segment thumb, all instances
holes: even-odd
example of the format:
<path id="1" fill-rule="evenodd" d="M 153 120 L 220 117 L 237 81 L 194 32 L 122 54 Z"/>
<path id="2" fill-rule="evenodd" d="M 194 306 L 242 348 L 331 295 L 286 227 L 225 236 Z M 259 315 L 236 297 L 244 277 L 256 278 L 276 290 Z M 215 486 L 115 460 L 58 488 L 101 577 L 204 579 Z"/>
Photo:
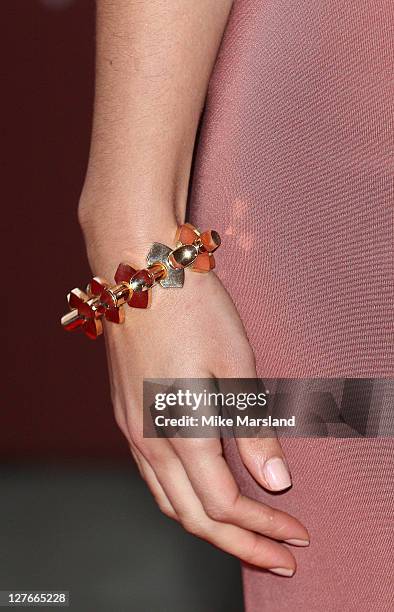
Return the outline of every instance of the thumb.
<path id="1" fill-rule="evenodd" d="M 290 472 L 286 459 L 274 429 L 264 427 L 264 436 L 261 436 L 261 430 L 256 431 L 256 437 L 242 437 L 242 429 L 238 431 L 241 435 L 237 435 L 237 428 L 233 428 L 240 456 L 245 466 L 258 483 L 268 490 L 277 492 L 288 489 L 292 484 Z M 261 389 L 261 382 L 257 376 L 255 361 L 250 349 L 248 359 L 243 355 L 231 372 L 227 372 L 227 376 L 234 377 L 220 380 L 221 386 L 230 387 L 233 392 L 235 388 L 257 392 Z"/>
<path id="2" fill-rule="evenodd" d="M 288 489 L 292 483 L 289 468 L 280 444 L 276 437 L 268 438 L 237 438 L 237 443 L 240 456 L 244 464 L 255 480 L 265 488 L 271 491 L 282 491 Z"/>
<path id="3" fill-rule="evenodd" d="M 264 437 L 259 437 L 258 431 L 255 438 L 246 438 L 237 435 L 237 428 L 235 427 L 234 432 L 240 456 L 245 466 L 258 483 L 268 490 L 277 492 L 288 489 L 292 484 L 290 472 L 286 459 L 274 429 L 270 428 L 264 428 Z M 216 373 L 216 378 L 222 391 L 228 389 L 233 392 L 237 389 L 258 392 L 261 387 L 261 382 L 257 376 L 255 361 L 252 349 L 247 342 L 246 351 L 244 346 L 236 346 L 233 352 L 238 358 L 230 364 L 226 363 L 226 373 Z"/>

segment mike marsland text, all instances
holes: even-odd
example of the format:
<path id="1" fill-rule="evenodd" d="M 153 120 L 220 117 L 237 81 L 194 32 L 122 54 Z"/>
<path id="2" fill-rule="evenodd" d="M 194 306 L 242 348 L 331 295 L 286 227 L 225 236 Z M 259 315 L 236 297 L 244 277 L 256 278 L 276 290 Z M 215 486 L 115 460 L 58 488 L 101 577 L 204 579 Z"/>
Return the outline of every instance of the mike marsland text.
<path id="1" fill-rule="evenodd" d="M 166 417 L 163 415 L 158 415 L 154 418 L 154 422 L 157 427 L 231 427 L 235 426 L 254 427 L 295 427 L 295 416 L 287 418 L 275 418 L 270 415 L 262 418 L 255 418 L 244 414 L 238 415 L 234 418 L 225 417 L 218 415 L 207 416 L 203 415 L 196 416 L 184 415 L 177 417 Z"/>

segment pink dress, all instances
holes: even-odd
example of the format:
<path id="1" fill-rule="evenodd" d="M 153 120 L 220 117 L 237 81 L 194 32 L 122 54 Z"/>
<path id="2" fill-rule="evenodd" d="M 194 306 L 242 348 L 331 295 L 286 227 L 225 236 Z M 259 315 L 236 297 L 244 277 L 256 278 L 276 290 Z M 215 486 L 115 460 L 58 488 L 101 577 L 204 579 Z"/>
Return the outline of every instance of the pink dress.
<path id="1" fill-rule="evenodd" d="M 394 3 L 390 0 L 237 0 L 234 5 L 210 85 L 197 153 L 191 202 L 191 221 L 204 228 L 215 227 L 223 236 L 223 246 L 217 253 L 219 274 L 238 307 L 257 358 L 258 374 L 262 377 L 393 377 L 393 212 L 394 190 Z M 233 444 L 228 450 L 228 459 L 245 493 L 298 516 L 312 533 L 310 549 L 296 550 L 299 571 L 289 580 L 252 568 L 243 568 L 246 612 L 385 611 L 393 609 L 393 438 L 364 438 L 360 439 L 283 439 L 283 445 L 293 474 L 293 490 L 277 497 L 263 491 L 243 467 Z"/>

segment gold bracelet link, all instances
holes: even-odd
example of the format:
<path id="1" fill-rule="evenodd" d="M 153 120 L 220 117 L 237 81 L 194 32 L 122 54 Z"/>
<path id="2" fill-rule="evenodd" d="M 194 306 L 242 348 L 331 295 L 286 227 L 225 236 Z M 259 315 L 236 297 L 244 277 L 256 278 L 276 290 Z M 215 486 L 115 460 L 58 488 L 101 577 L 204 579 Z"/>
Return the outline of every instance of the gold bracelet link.
<path id="1" fill-rule="evenodd" d="M 184 283 L 184 269 L 189 268 L 196 272 L 207 273 L 215 267 L 214 253 L 221 243 L 219 234 L 212 230 L 201 233 L 192 225 L 187 223 L 178 228 L 175 239 L 176 245 L 174 249 L 160 243 L 154 243 L 147 256 L 147 267 L 139 270 L 128 263 L 120 263 L 115 274 L 115 284 L 112 285 L 100 277 L 94 277 L 85 292 L 76 287 L 67 296 L 70 312 L 62 317 L 61 324 L 66 331 L 81 329 L 87 337 L 94 339 L 103 333 L 102 319 L 121 325 L 125 319 L 124 306 L 145 309 L 151 305 L 151 290 L 157 283 L 166 288 L 181 288 Z"/>

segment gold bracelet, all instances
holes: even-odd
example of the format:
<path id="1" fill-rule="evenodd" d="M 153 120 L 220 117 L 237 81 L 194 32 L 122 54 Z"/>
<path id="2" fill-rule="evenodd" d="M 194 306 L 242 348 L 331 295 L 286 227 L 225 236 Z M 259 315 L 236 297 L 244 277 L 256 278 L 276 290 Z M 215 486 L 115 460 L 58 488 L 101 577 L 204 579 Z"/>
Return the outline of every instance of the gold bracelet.
<path id="1" fill-rule="evenodd" d="M 100 277 L 94 277 L 87 287 L 85 292 L 76 287 L 67 296 L 70 312 L 61 318 L 61 324 L 66 331 L 82 330 L 89 339 L 96 339 L 103 331 L 102 319 L 113 323 L 122 324 L 126 318 L 123 306 L 127 303 L 130 307 L 145 309 L 151 305 L 151 289 L 158 283 L 165 288 L 181 288 L 184 283 L 184 269 L 190 267 L 193 271 L 205 273 L 211 271 L 215 266 L 214 252 L 221 244 L 220 236 L 216 231 L 210 230 L 200 233 L 190 222 L 178 227 L 175 239 L 177 246 L 173 249 L 161 243 L 153 243 L 146 258 L 147 267 L 139 270 L 128 263 L 120 263 L 114 276 L 116 284 L 112 285 Z"/>

